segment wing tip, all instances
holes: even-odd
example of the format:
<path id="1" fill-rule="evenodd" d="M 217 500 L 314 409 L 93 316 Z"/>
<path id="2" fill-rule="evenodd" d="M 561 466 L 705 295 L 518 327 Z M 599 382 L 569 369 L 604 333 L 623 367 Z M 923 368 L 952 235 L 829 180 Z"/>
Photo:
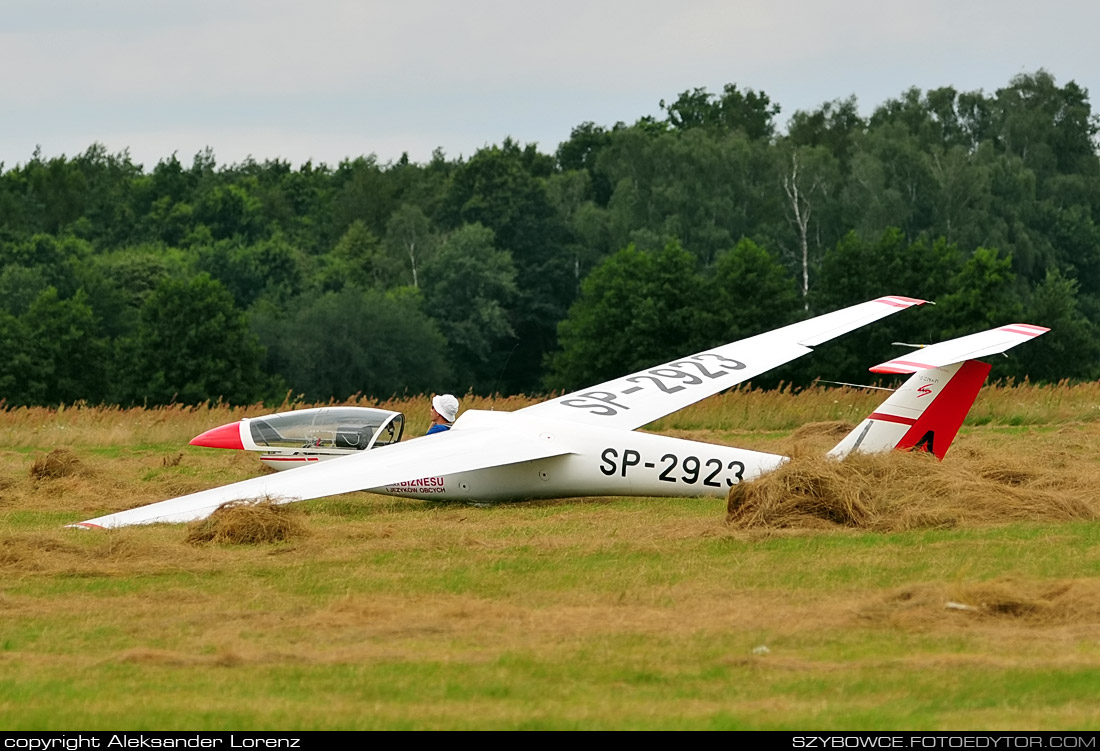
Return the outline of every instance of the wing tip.
<path id="1" fill-rule="evenodd" d="M 889 295 L 874 299 L 874 302 L 883 303 L 894 307 L 905 308 L 925 304 L 929 301 L 917 298 L 895 295 Z"/>
<path id="2" fill-rule="evenodd" d="M 926 363 L 908 360 L 894 359 L 869 368 L 871 372 L 879 373 L 900 374 L 914 373 L 920 370 L 936 367 Z"/>
<path id="3" fill-rule="evenodd" d="M 66 528 L 83 529 L 104 529 L 107 527 L 87 521 L 66 525 Z"/>
<path id="4" fill-rule="evenodd" d="M 1015 333 L 1033 337 L 1041 335 L 1050 331 L 1050 328 L 1036 325 L 1021 323 L 1013 323 L 1000 327 L 999 330 L 1011 333 Z"/>

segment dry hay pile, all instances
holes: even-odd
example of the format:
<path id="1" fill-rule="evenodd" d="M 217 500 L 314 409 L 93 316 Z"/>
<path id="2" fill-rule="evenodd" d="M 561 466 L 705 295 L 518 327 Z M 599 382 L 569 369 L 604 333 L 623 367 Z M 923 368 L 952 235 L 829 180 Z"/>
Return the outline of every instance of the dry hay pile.
<path id="1" fill-rule="evenodd" d="M 192 545 L 210 543 L 253 544 L 283 542 L 308 535 L 307 530 L 297 517 L 298 513 L 289 506 L 280 504 L 270 498 L 262 498 L 229 502 L 221 506 L 207 518 L 190 524 L 185 541 Z"/>
<path id="2" fill-rule="evenodd" d="M 951 453 L 943 463 L 926 453 L 896 451 L 873 455 L 853 455 L 841 462 L 818 455 L 797 456 L 778 469 L 755 480 L 734 486 L 728 495 L 727 522 L 736 528 L 817 528 L 837 526 L 882 531 L 895 531 L 919 528 L 947 528 L 969 524 L 991 524 L 1028 520 L 1066 521 L 1100 518 L 1100 503 L 1094 491 L 1100 480 L 1096 468 L 1055 467 L 1059 462 L 1039 456 L 1016 458 L 999 456 L 994 459 L 970 452 Z"/>
<path id="3" fill-rule="evenodd" d="M 796 441 L 812 438 L 821 437 L 838 440 L 844 437 L 855 428 L 855 424 L 845 421 L 825 421 L 808 423 L 797 428 L 792 435 L 792 439 Z"/>
<path id="4" fill-rule="evenodd" d="M 35 460 L 29 471 L 31 478 L 37 481 L 56 479 L 78 475 L 84 471 L 83 466 L 74 453 L 65 449 L 56 449 L 51 451 L 46 455 Z"/>

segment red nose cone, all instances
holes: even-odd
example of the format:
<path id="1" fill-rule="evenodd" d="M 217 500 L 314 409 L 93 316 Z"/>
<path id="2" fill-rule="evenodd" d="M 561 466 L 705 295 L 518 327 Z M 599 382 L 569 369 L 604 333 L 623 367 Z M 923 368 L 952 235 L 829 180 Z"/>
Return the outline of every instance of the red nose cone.
<path id="1" fill-rule="evenodd" d="M 240 436 L 241 422 L 224 425 L 204 432 L 190 441 L 191 445 L 215 448 L 244 449 Z"/>

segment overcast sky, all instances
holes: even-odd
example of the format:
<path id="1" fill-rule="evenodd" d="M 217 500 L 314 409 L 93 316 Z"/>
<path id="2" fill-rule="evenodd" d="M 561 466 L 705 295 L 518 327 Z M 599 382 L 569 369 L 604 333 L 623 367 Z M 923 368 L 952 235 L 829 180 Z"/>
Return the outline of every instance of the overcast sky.
<path id="1" fill-rule="evenodd" d="M 925 90 L 947 85 L 992 93 L 1018 75 L 1046 68 L 1061 86 L 1072 80 L 1090 91 L 1094 112 L 1100 111 L 1100 3 L 1095 0 L 658 0 L 186 0 L 0 0 L 0 160 L 9 168 L 29 160 L 37 145 L 46 157 L 78 154 L 97 141 L 113 153 L 125 149 L 148 170 L 175 152 L 186 165 L 202 148 L 211 147 L 220 165 L 252 158 L 335 164 L 345 158 L 374 153 L 384 163 L 406 152 L 413 161 L 426 162 L 437 147 L 453 159 L 509 137 L 551 154 L 576 125 L 590 120 L 605 127 L 660 113 L 658 102 L 699 86 L 717 94 L 726 83 L 765 92 L 781 107 L 780 126 L 796 111 L 855 94 L 864 113 L 913 86 Z"/>

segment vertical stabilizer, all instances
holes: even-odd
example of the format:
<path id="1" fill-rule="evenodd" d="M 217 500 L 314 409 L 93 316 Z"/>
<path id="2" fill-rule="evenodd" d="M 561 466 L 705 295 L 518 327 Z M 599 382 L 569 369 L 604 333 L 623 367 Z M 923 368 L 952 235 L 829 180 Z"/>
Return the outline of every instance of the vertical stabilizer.
<path id="1" fill-rule="evenodd" d="M 913 375 L 876 410 L 829 452 L 830 457 L 843 458 L 855 451 L 872 453 L 894 449 L 927 451 L 942 459 L 959 430 L 991 368 L 989 364 L 974 359 L 960 363 L 918 371 Z"/>

